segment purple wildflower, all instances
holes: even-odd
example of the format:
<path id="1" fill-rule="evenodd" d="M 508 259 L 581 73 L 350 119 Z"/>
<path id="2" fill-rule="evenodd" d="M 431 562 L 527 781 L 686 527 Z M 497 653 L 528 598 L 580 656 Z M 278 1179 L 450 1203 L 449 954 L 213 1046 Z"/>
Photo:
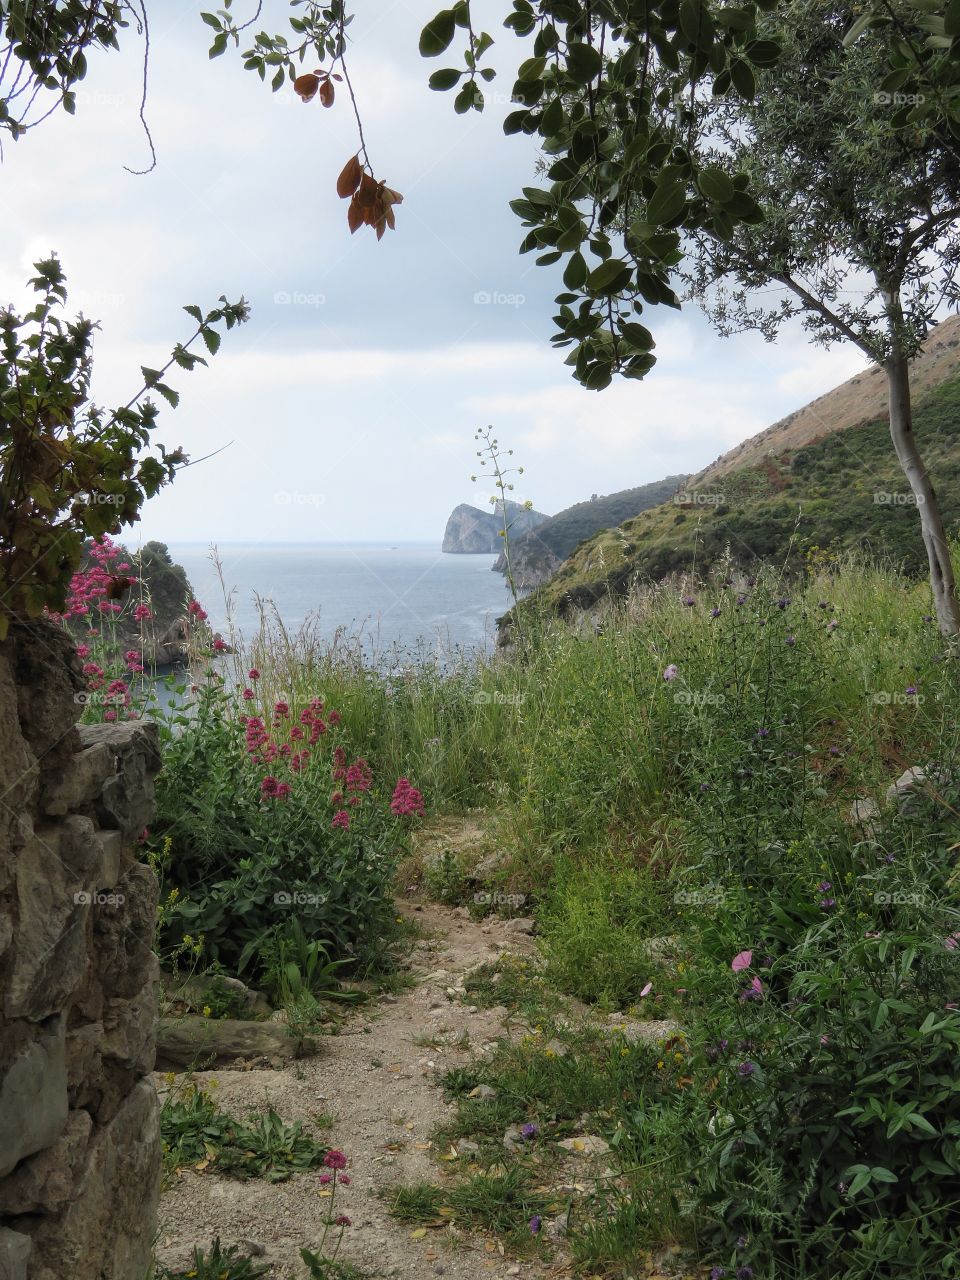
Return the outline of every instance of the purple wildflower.
<path id="1" fill-rule="evenodd" d="M 785 639 L 786 645 L 791 647 L 795 646 L 796 642 L 796 637 L 792 635 L 788 635 Z"/>
<path id="2" fill-rule="evenodd" d="M 753 1075 L 755 1071 L 755 1064 L 748 1060 L 739 1064 L 737 1070 L 738 1075 L 742 1078 L 747 1078 Z"/>
<path id="3" fill-rule="evenodd" d="M 525 1140 L 532 1140 L 538 1133 L 538 1126 L 534 1123 L 527 1123 L 522 1126 L 520 1131 Z"/>
<path id="4" fill-rule="evenodd" d="M 534 1215 L 529 1222 L 529 1229 L 532 1235 L 538 1234 L 541 1228 L 542 1223 L 542 1219 L 540 1215 Z"/>

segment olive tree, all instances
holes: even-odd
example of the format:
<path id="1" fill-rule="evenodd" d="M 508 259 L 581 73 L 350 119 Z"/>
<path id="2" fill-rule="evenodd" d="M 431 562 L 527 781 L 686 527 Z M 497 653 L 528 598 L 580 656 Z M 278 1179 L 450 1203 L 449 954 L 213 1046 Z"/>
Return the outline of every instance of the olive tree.
<path id="1" fill-rule="evenodd" d="M 922 102 L 891 87 L 883 28 L 871 28 L 844 47 L 853 22 L 852 5 L 811 0 L 776 10 L 763 29 L 782 51 L 775 67 L 758 72 L 756 96 L 735 103 L 696 91 L 672 103 L 675 133 L 690 150 L 698 186 L 720 197 L 743 182 L 760 208 L 755 220 L 734 226 L 683 228 L 683 278 L 722 334 L 753 328 L 772 341 L 785 320 L 799 315 L 816 343 L 850 342 L 886 372 L 891 440 L 918 510 L 938 622 L 944 635 L 960 633 L 960 610 L 949 546 L 935 491 L 913 429 L 909 364 L 945 305 L 956 304 L 960 252 L 960 159 L 953 135 L 934 114 L 910 118 Z"/>

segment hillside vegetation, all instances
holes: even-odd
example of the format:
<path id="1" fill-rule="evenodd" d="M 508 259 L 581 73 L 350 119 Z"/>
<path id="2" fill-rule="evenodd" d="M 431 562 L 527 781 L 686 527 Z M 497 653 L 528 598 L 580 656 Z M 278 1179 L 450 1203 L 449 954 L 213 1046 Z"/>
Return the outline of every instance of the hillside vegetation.
<path id="1" fill-rule="evenodd" d="M 753 449 L 754 462 L 732 470 L 710 469 L 688 483 L 687 492 L 587 541 L 567 560 L 536 598 L 551 607 L 586 606 L 609 592 L 620 595 L 633 580 L 657 580 L 670 573 L 706 569 L 728 555 L 745 570 L 759 560 L 770 560 L 793 570 L 813 558 L 832 558 L 854 548 L 878 558 L 891 559 L 911 575 L 923 573 L 926 562 L 915 505 L 890 444 L 886 420 L 879 419 L 826 434 L 799 449 L 762 453 Z M 915 412 L 915 431 L 939 494 L 948 531 L 955 532 L 960 521 L 960 437 L 960 374 L 955 372 L 921 400 Z"/>
<path id="2" fill-rule="evenodd" d="M 689 477 L 675 474 L 662 480 L 603 496 L 596 496 L 565 509 L 512 541 L 511 554 L 513 572 L 519 586 L 526 588 L 543 584 L 582 542 L 601 531 L 614 528 L 634 516 L 669 499 Z M 506 572 L 506 556 L 501 554 L 494 566 L 495 571 Z"/>

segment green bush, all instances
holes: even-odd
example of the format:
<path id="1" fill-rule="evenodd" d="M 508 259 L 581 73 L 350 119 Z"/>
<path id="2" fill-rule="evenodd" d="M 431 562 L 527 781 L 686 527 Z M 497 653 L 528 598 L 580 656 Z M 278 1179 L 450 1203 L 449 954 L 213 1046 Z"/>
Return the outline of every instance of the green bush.
<path id="1" fill-rule="evenodd" d="M 158 781 L 155 837 L 166 899 L 161 928 L 161 947 L 177 953 L 189 940 L 199 945 L 201 961 L 260 981 L 284 954 L 283 939 L 297 952 L 303 939 L 322 942 L 332 959 L 352 958 L 361 965 L 382 962 L 395 926 L 390 887 L 396 853 L 422 804 L 417 791 L 385 791 L 363 759 L 353 759 L 337 711 L 326 708 L 318 697 L 292 708 L 282 701 L 258 716 L 237 714 L 234 698 L 213 677 L 162 725 L 164 767 Z M 246 705 L 256 703 L 252 689 Z"/>

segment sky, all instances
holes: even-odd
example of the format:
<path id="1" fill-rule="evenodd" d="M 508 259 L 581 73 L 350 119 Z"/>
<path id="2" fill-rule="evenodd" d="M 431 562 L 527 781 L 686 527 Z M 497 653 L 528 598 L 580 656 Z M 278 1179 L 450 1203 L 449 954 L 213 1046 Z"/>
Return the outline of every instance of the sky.
<path id="1" fill-rule="evenodd" d="M 539 267 L 517 251 L 524 231 L 507 203 L 536 180 L 534 140 L 502 133 L 515 66 L 529 50 L 499 24 L 506 6 L 493 0 L 474 4 L 496 41 L 490 60 L 498 70 L 483 115 L 455 116 L 451 95 L 429 91 L 428 74 L 459 56 L 427 62 L 417 55 L 418 31 L 437 9 L 437 0 L 402 0 L 358 7 L 349 64 L 375 175 L 403 194 L 396 225 L 379 243 L 369 227 L 350 235 L 334 183 L 358 143 L 350 102 L 341 90 L 332 109 L 301 102 L 288 86 L 275 95 L 230 52 L 211 62 L 199 3 L 165 0 L 151 6 L 147 117 L 158 155 L 154 172 L 135 176 L 150 160 L 139 119 L 143 40 L 127 31 L 119 54 L 97 54 L 79 91 L 76 117 L 59 113 L 4 151 L 0 171 L 0 304 L 24 305 L 32 263 L 56 250 L 67 274 L 69 309 L 100 321 L 95 347 L 94 399 L 108 407 L 124 402 L 140 386 L 140 365 L 159 367 L 191 327 L 182 305 L 216 306 L 220 295 L 251 301 L 251 320 L 228 335 L 208 368 L 170 378 L 183 397 L 176 411 L 163 407 L 156 437 L 196 458 L 223 452 L 186 470 L 144 508 L 141 524 L 124 541 L 439 541 L 449 512 L 461 501 L 483 505 L 494 490 L 478 471 L 474 433 L 489 424 L 523 470 L 512 494 L 551 514 L 579 500 L 702 468 L 731 447 L 859 371 L 864 359 L 850 347 L 810 348 L 800 327 L 785 329 L 772 347 L 753 334 L 722 340 L 696 309 L 647 308 L 643 320 L 656 336 L 658 364 L 643 382 L 619 381 L 599 394 L 581 389 L 549 342 L 560 267 Z M 283 31 L 289 7 L 285 0 L 266 0 L 262 28 Z"/>

